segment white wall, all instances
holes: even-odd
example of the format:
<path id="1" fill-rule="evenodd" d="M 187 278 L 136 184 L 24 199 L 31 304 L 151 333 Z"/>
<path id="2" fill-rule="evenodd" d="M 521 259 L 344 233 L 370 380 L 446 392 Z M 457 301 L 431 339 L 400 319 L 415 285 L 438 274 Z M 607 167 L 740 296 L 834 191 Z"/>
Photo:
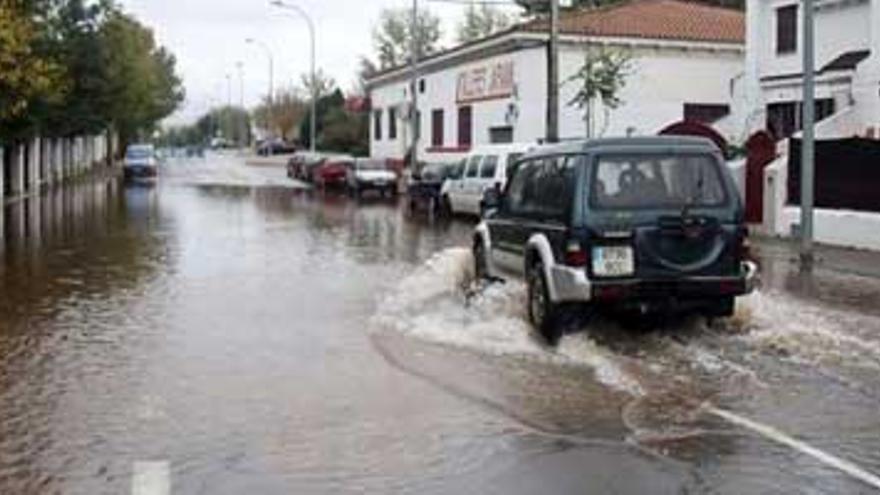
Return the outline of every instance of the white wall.
<path id="1" fill-rule="evenodd" d="M 621 93 L 622 106 L 610 112 L 608 121 L 604 120 L 604 112 L 600 109 L 595 129 L 598 133 L 604 130 L 604 136 L 625 136 L 629 128 L 636 135 L 654 135 L 665 127 L 684 118 L 684 103 L 728 104 L 733 112 L 726 128 L 719 130 L 728 137 L 738 138 L 744 125 L 744 114 L 732 99 L 733 82 L 743 71 L 744 54 L 739 53 L 686 50 L 675 48 L 656 49 L 652 48 L 633 49 L 629 76 Z M 563 137 L 585 137 L 586 128 L 581 111 L 567 105 L 577 91 L 576 83 L 572 82 L 563 85 L 561 93 L 562 112 L 561 131 Z M 561 80 L 566 81 L 582 66 L 586 52 L 585 48 L 568 47 L 561 56 Z"/>
<path id="2" fill-rule="evenodd" d="M 880 214 L 843 210 L 814 209 L 814 239 L 818 242 L 832 245 L 865 249 L 880 250 Z M 780 227 L 785 236 L 790 233 L 792 226 L 800 223 L 800 208 L 787 206 L 783 209 Z"/>
<path id="3" fill-rule="evenodd" d="M 596 131 L 603 131 L 605 137 L 626 135 L 629 128 L 637 135 L 653 135 L 666 126 L 682 119 L 684 103 L 729 104 L 734 112 L 722 132 L 738 142 L 743 134 L 745 112 L 732 101 L 732 83 L 743 71 L 743 52 L 695 49 L 691 44 L 689 49 L 677 48 L 645 48 L 635 49 L 628 79 L 621 95 L 623 105 L 610 113 L 610 119 L 605 123 L 602 110 L 598 115 Z M 543 137 L 545 132 L 546 82 L 546 51 L 541 45 L 465 64 L 457 65 L 425 75 L 426 91 L 419 94 L 422 133 L 419 145 L 420 160 L 445 161 L 457 159 L 464 154 L 453 152 L 439 153 L 431 151 L 431 114 L 434 109 L 444 109 L 444 147 L 455 147 L 458 143 L 456 88 L 459 74 L 469 68 L 510 60 L 514 62 L 516 90 L 512 97 L 472 103 L 473 126 L 472 145 L 489 144 L 489 128 L 513 123 L 515 142 L 533 142 Z M 402 159 L 409 139 L 408 125 L 402 121 L 398 123 L 397 140 L 388 139 L 388 107 L 398 104 L 401 109 L 397 115 L 402 115 L 408 100 L 408 80 L 376 86 L 370 94 L 373 108 L 383 110 L 382 140 L 376 142 L 371 117 L 371 157 Z M 578 138 L 587 136 L 582 110 L 568 105 L 577 90 L 576 83 L 563 83 L 560 93 L 560 135 L 565 138 Z M 566 81 L 583 63 L 586 51 L 582 46 L 564 45 L 560 59 L 560 81 Z"/>
<path id="4" fill-rule="evenodd" d="M 824 2 L 816 11 L 815 19 L 816 51 L 816 69 L 818 70 L 844 52 L 869 48 L 870 40 L 870 4 L 865 0 L 859 4 L 842 4 L 838 1 Z M 798 36 L 797 51 L 779 56 L 776 52 L 776 43 L 777 23 L 776 8 L 801 3 L 796 0 L 772 0 L 760 2 L 761 20 L 760 32 L 763 38 L 758 47 L 760 51 L 759 62 L 761 68 L 759 78 L 774 75 L 797 74 L 802 72 L 803 26 L 801 21 L 802 11 L 798 11 Z"/>
<path id="5" fill-rule="evenodd" d="M 519 117 L 514 121 L 514 141 L 532 141 L 543 135 L 544 109 L 544 96 L 535 96 L 545 94 L 546 74 L 542 49 L 528 49 L 484 59 L 476 62 L 457 65 L 444 70 L 424 75 L 425 91 L 419 94 L 418 106 L 421 112 L 421 134 L 419 142 L 420 159 L 441 161 L 459 158 L 463 153 L 429 151 L 432 147 L 432 113 L 436 108 L 444 111 L 444 148 L 455 148 L 458 144 L 458 105 L 456 101 L 457 82 L 460 73 L 469 69 L 502 61 L 513 60 L 517 91 L 513 97 L 472 103 L 472 145 L 477 146 L 489 143 L 489 127 L 506 126 L 506 117 L 512 104 L 517 108 Z M 401 120 L 398 124 L 398 135 L 396 140 L 388 139 L 388 107 L 398 105 L 401 109 L 397 115 L 402 115 L 409 101 L 409 81 L 401 81 L 377 87 L 371 91 L 371 103 L 374 110 L 383 109 L 382 140 L 376 142 L 371 118 L 371 157 L 401 159 L 406 151 L 406 143 L 410 142 L 408 123 Z"/>
<path id="6" fill-rule="evenodd" d="M 780 55 L 776 53 L 777 20 L 776 10 L 784 6 L 801 3 L 796 0 L 749 0 L 747 6 L 747 83 L 748 87 L 746 104 L 749 109 L 749 127 L 752 132 L 766 127 L 765 105 L 774 102 L 803 100 L 800 78 L 789 80 L 759 82 L 764 77 L 802 73 L 803 39 L 802 10 L 798 12 L 798 33 L 797 52 Z M 880 4 L 879 0 L 856 0 L 852 2 L 841 0 L 826 0 L 817 3 L 815 20 L 816 32 L 816 66 L 817 71 L 845 52 L 869 49 L 880 32 L 880 18 L 877 14 L 880 7 L 872 8 L 871 3 Z M 842 111 L 853 104 L 857 107 L 866 107 L 875 103 L 880 115 L 880 100 L 874 91 L 864 91 L 864 87 L 880 77 L 880 69 L 872 79 L 866 79 L 862 73 L 873 64 L 880 67 L 880 57 L 873 57 L 860 65 L 851 83 L 840 79 L 840 73 L 829 73 L 817 75 L 816 98 L 834 98 L 837 111 Z M 878 29 L 871 30 L 874 24 L 878 25 Z"/>

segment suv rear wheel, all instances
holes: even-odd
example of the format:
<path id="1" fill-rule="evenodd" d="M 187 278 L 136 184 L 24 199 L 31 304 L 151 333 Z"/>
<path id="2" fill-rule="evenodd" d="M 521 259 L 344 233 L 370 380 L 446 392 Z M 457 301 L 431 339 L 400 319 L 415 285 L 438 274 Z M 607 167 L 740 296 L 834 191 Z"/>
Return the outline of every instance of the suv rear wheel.
<path id="1" fill-rule="evenodd" d="M 549 292 L 542 262 L 537 262 L 529 269 L 527 277 L 528 293 L 528 314 L 530 322 L 550 346 L 556 346 L 564 334 L 558 320 L 560 309 L 550 298 Z"/>

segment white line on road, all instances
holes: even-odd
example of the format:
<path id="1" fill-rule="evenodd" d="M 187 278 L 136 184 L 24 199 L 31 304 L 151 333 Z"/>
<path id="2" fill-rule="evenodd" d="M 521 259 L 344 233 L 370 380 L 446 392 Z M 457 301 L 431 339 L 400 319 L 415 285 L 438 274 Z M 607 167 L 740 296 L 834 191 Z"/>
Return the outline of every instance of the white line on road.
<path id="1" fill-rule="evenodd" d="M 706 411 L 731 423 L 752 431 L 766 438 L 786 446 L 811 457 L 830 467 L 834 468 L 875 488 L 880 489 L 880 477 L 850 462 L 820 450 L 781 431 L 771 426 L 762 424 L 734 413 L 710 406 L 704 406 Z"/>
<path id="2" fill-rule="evenodd" d="M 170 467 L 168 461 L 136 461 L 133 466 L 132 489 L 131 491 L 132 495 L 170 495 Z"/>

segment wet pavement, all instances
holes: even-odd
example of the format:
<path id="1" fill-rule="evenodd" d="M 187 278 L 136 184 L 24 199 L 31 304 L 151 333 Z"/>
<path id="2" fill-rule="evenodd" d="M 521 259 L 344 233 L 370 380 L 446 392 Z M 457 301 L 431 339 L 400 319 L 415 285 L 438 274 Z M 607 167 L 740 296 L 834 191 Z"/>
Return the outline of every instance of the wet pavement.
<path id="1" fill-rule="evenodd" d="M 871 476 L 880 472 L 880 279 L 864 276 L 873 257 L 848 256 L 847 271 L 829 262 L 807 277 L 797 272 L 788 246 L 772 243 L 759 245 L 765 288 L 740 301 L 736 318 L 711 324 L 699 318 L 668 322 L 650 332 L 628 330 L 614 320 L 574 321 L 559 350 L 546 349 L 531 335 L 523 315 L 524 288 L 518 281 L 476 289 L 470 281 L 467 245 L 473 221 L 435 221 L 387 201 L 308 191 L 271 167 L 247 167 L 233 155 L 168 162 L 157 182 L 125 185 L 112 178 L 86 183 L 7 206 L 3 218 L 3 251 L 0 266 L 0 494 L 477 493 L 872 493 Z"/>

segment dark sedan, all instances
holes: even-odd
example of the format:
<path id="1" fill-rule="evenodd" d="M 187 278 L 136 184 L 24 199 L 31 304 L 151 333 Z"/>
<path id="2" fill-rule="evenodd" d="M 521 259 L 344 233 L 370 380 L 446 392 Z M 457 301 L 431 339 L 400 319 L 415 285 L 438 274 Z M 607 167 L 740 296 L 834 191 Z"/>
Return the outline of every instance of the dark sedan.
<path id="1" fill-rule="evenodd" d="M 408 186 L 407 190 L 409 198 L 410 209 L 415 210 L 421 207 L 434 211 L 438 211 L 441 204 L 440 199 L 442 186 L 445 180 L 451 177 L 460 176 L 463 168 L 463 163 L 448 164 L 442 163 L 436 163 L 423 166 L 420 171 L 414 173 Z"/>

